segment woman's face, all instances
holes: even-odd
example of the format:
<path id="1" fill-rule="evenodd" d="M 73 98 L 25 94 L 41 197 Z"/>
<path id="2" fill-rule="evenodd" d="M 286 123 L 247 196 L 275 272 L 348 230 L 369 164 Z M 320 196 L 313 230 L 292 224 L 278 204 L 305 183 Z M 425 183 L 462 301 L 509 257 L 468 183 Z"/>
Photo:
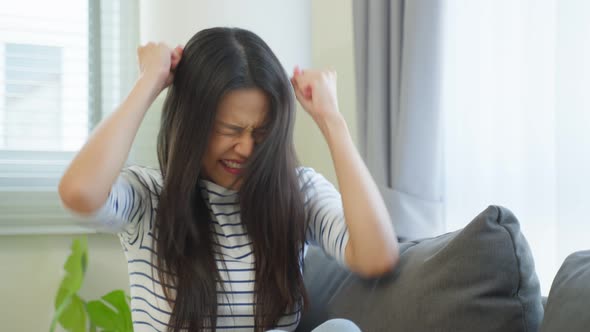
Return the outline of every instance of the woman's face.
<path id="1" fill-rule="evenodd" d="M 265 135 L 264 126 L 269 109 L 269 101 L 263 91 L 257 88 L 247 88 L 234 90 L 225 95 L 219 103 L 215 122 L 202 163 L 203 174 L 206 179 L 226 188 L 237 190 L 241 184 L 241 180 L 232 187 L 245 163 L 251 155 L 256 144 L 260 143 Z"/>

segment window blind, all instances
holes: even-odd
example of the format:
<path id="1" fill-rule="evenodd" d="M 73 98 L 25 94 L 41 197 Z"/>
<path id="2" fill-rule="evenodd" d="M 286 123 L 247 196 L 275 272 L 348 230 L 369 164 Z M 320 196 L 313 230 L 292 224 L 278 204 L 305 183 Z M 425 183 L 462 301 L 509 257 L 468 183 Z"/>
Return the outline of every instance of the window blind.
<path id="1" fill-rule="evenodd" d="M 84 144 L 93 129 L 103 117 L 112 112 L 127 94 L 137 75 L 136 50 L 138 43 L 138 1 L 101 0 L 97 1 L 61 0 L 48 2 L 40 0 L 22 0 L 17 2 L 0 3 L 0 234 L 69 233 L 90 231 L 75 225 L 74 219 L 61 209 L 57 189 L 59 180 L 71 160 Z"/>

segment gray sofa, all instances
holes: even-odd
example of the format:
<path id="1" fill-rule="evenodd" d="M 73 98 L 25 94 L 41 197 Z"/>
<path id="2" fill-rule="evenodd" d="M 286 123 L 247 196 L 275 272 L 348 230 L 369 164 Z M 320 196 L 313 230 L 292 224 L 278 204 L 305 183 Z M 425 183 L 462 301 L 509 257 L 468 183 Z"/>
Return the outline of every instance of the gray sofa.
<path id="1" fill-rule="evenodd" d="M 530 249 L 516 218 L 508 209 L 491 205 L 463 229 L 436 237 L 400 243 L 400 263 L 392 273 L 377 279 L 363 279 L 347 271 L 316 248 L 310 248 L 305 259 L 304 276 L 310 298 L 310 309 L 304 313 L 297 332 L 310 331 L 316 326 L 330 318 L 346 318 L 352 320 L 364 331 L 503 331 L 551 332 L 556 331 L 590 331 L 590 313 L 584 304 L 590 304 L 590 251 L 576 253 L 567 258 L 557 275 L 547 299 L 542 298 Z"/>

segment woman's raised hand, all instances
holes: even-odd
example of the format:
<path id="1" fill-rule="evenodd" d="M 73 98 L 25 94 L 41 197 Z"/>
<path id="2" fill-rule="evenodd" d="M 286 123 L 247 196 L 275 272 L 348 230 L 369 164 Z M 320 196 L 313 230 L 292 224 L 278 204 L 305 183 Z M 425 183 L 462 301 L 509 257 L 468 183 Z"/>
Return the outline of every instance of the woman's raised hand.
<path id="1" fill-rule="evenodd" d="M 339 113 L 337 98 L 337 85 L 336 87 L 337 76 L 335 71 L 327 70 L 302 70 L 298 67 L 295 67 L 291 80 L 295 93 L 296 97 L 303 107 L 316 121 L 325 117 Z"/>
<path id="2" fill-rule="evenodd" d="M 166 44 L 161 42 L 159 43 L 149 42 L 148 44 L 138 47 L 137 51 L 140 73 L 140 77 L 147 77 L 150 79 L 157 80 L 159 82 L 160 91 L 169 86 L 173 80 L 175 70 L 182 56 L 183 48 L 179 45 L 173 49 L 169 48 Z"/>

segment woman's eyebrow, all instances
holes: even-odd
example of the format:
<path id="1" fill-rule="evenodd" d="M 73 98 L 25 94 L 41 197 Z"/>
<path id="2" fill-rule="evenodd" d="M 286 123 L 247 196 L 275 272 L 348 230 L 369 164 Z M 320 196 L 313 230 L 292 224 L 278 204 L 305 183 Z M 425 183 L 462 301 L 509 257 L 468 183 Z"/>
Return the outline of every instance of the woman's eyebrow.
<path id="1" fill-rule="evenodd" d="M 243 127 L 238 125 L 227 123 L 223 121 L 219 121 L 220 124 L 225 127 L 232 130 L 244 130 L 248 127 Z M 259 129 L 259 127 L 252 127 L 253 130 L 255 130 Z"/>
<path id="2" fill-rule="evenodd" d="M 240 126 L 228 123 L 221 121 L 219 121 L 220 124 L 225 127 L 234 130 L 243 130 L 246 128 Z"/>

